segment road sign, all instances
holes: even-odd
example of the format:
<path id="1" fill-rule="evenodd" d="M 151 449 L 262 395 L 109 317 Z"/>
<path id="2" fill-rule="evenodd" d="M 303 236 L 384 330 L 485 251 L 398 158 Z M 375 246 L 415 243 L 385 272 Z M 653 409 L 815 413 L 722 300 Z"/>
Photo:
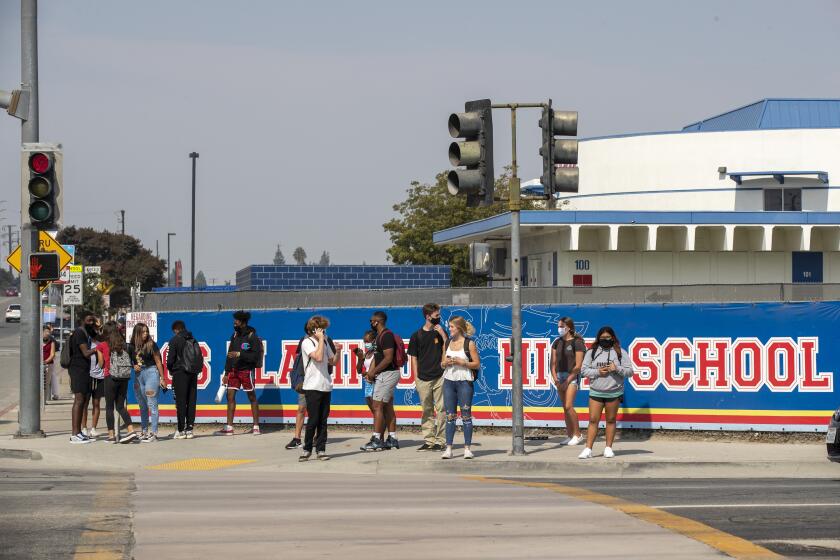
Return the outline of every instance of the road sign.
<path id="1" fill-rule="evenodd" d="M 70 266 L 68 283 L 63 286 L 63 300 L 65 305 L 82 305 L 83 303 L 82 283 L 83 279 L 83 267 L 79 264 Z"/>
<path id="2" fill-rule="evenodd" d="M 84 273 L 87 274 L 93 274 L 100 275 L 101 273 L 101 266 L 85 266 L 84 269 Z"/>
<path id="3" fill-rule="evenodd" d="M 37 252 L 56 252 L 59 256 L 59 263 L 61 270 L 73 261 L 73 254 L 60 244 L 46 231 L 39 231 L 39 244 Z M 7 258 L 7 263 L 20 273 L 21 271 L 21 249 L 19 245 Z M 76 253 L 74 248 L 73 253 Z"/>
<path id="4" fill-rule="evenodd" d="M 96 287 L 97 291 L 104 295 L 109 295 L 113 288 L 114 288 L 114 284 L 104 281 L 100 281 Z"/>

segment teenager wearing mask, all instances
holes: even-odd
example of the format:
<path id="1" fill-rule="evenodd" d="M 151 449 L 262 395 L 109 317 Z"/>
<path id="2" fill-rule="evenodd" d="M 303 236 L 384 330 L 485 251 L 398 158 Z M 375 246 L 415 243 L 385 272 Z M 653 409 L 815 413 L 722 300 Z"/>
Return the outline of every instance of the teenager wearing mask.
<path id="1" fill-rule="evenodd" d="M 595 343 L 585 355 L 582 367 L 582 374 L 590 380 L 589 403 L 589 422 L 585 449 L 579 455 L 580 459 L 592 458 L 592 448 L 598 433 L 598 426 L 603 410 L 606 417 L 606 445 L 603 456 L 610 459 L 615 456 L 612 448 L 615 436 L 617 412 L 623 396 L 625 380 L 633 376 L 633 368 L 627 351 L 620 347 L 620 343 L 613 329 L 607 325 L 598 330 Z"/>
<path id="2" fill-rule="evenodd" d="M 83 432 L 93 441 L 98 437 L 97 428 L 101 410 L 101 401 L 104 396 L 105 357 L 102 346 L 103 344 L 103 338 L 100 324 L 97 320 L 96 325 L 97 334 L 92 338 L 91 346 L 95 351 L 95 355 L 91 356 L 90 361 L 91 390 L 89 398 L 92 410 L 91 419 L 91 425 L 87 427 L 88 413 L 87 407 L 84 408 L 82 420 Z"/>
<path id="3" fill-rule="evenodd" d="M 573 320 L 569 317 L 562 317 L 558 323 L 558 337 L 551 346 L 551 355 L 550 368 L 552 379 L 558 391 L 560 401 L 563 406 L 567 437 L 560 443 L 564 445 L 577 445 L 583 441 L 576 412 L 574 408 L 574 403 L 579 387 L 579 379 L 586 347 L 584 340 L 576 333 Z"/>
<path id="4" fill-rule="evenodd" d="M 460 409 L 464 438 L 464 459 L 473 459 L 473 454 L 470 449 L 473 429 L 471 409 L 474 393 L 475 370 L 480 370 L 480 357 L 475 342 L 470 338 L 474 333 L 474 327 L 462 317 L 456 315 L 448 320 L 450 335 L 440 366 L 444 368 L 443 380 L 444 405 L 447 417 L 446 426 L 446 446 L 441 459 L 452 459 L 452 449 L 456 427 L 458 407 Z"/>
<path id="5" fill-rule="evenodd" d="M 356 373 L 362 376 L 362 382 L 364 398 L 372 415 L 374 414 L 373 399 L 373 392 L 375 383 L 368 380 L 366 374 L 373 367 L 376 334 L 372 331 L 366 331 L 363 337 L 363 348 L 355 348 L 356 360 Z"/>
<path id="6" fill-rule="evenodd" d="M 139 437 L 133 426 L 130 416 L 126 408 L 126 400 L 133 362 L 123 335 L 115 321 L 109 321 L 104 325 L 103 334 L 107 343 L 107 349 L 100 347 L 107 356 L 105 360 L 105 383 L 106 421 L 108 432 L 108 441 L 117 443 L 116 437 L 114 410 L 118 413 L 127 431 L 126 435 L 121 438 L 118 443 L 130 443 Z"/>
<path id="7" fill-rule="evenodd" d="M 443 370 L 441 365 L 444 349 L 448 338 L 441 324 L 440 305 L 433 303 L 423 305 L 422 311 L 425 321 L 424 325 L 411 336 L 407 353 L 411 361 L 412 371 L 416 372 L 416 387 L 422 409 L 421 423 L 424 441 L 417 451 L 442 451 L 444 432 Z"/>
<path id="8" fill-rule="evenodd" d="M 70 442 L 74 444 L 83 444 L 93 442 L 82 431 L 82 415 L 87 406 L 89 396 L 91 391 L 90 358 L 95 355 L 95 350 L 91 348 L 92 337 L 96 335 L 95 318 L 91 312 L 81 312 L 81 326 L 76 329 L 67 342 L 70 346 L 70 364 L 68 368 L 71 390 L 74 396 L 72 409 Z"/>
<path id="9" fill-rule="evenodd" d="M 55 360 L 57 353 L 57 343 L 52 335 L 52 329 L 48 326 L 44 326 L 43 331 L 42 340 L 43 344 L 42 349 L 42 355 L 44 371 L 45 394 L 48 388 L 50 400 L 59 400 L 59 373 L 55 365 Z"/>
<path id="10" fill-rule="evenodd" d="M 378 451 L 400 447 L 395 433 L 396 423 L 396 416 L 393 404 L 394 393 L 400 378 L 400 371 L 396 366 L 394 360 L 396 356 L 396 338 L 391 330 L 387 328 L 387 314 L 383 311 L 375 311 L 370 318 L 371 330 L 376 331 L 374 362 L 373 366 L 367 373 L 367 380 L 375 383 L 372 396 L 374 419 L 374 430 L 370 441 L 360 449 L 364 451 Z M 387 440 L 383 440 L 386 427 L 393 428 L 389 433 Z"/>
<path id="11" fill-rule="evenodd" d="M 143 323 L 137 323 L 133 329 L 128 350 L 133 362 L 133 367 L 135 374 L 134 391 L 139 405 L 141 421 L 141 443 L 151 443 L 157 441 L 159 414 L 159 393 L 161 388 L 165 387 L 160 351 L 155 341 L 150 337 L 147 325 Z"/>
<path id="12" fill-rule="evenodd" d="M 189 343 L 192 347 L 195 340 L 191 332 L 187 330 L 184 322 L 180 320 L 175 320 L 171 327 L 173 335 L 168 344 L 167 367 L 173 382 L 174 399 L 176 404 L 177 430 L 173 436 L 174 439 L 192 439 L 196 412 L 197 385 L 199 373 L 187 371 L 187 366 L 185 356 L 185 349 Z"/>
<path id="13" fill-rule="evenodd" d="M 238 390 L 244 391 L 250 403 L 253 422 L 251 434 L 260 436 L 259 417 L 259 405 L 255 394 L 254 377 L 254 371 L 258 366 L 262 352 L 262 343 L 253 327 L 249 326 L 251 313 L 241 310 L 233 314 L 233 320 L 234 333 L 230 340 L 222 381 L 227 387 L 227 426 L 215 433 L 219 435 L 230 436 L 234 435 L 233 423 L 236 407 L 236 394 Z"/>
<path id="14" fill-rule="evenodd" d="M 318 460 L 328 460 L 330 456 L 326 455 L 327 427 L 331 401 L 332 383 L 332 376 L 329 369 L 331 365 L 335 365 L 336 355 L 327 343 L 326 330 L 330 322 L 324 317 L 316 315 L 309 319 L 306 328 L 308 335 L 301 344 L 301 351 L 305 375 L 303 385 L 306 401 L 308 417 L 300 461 L 306 461 L 310 458 L 314 446 Z"/>

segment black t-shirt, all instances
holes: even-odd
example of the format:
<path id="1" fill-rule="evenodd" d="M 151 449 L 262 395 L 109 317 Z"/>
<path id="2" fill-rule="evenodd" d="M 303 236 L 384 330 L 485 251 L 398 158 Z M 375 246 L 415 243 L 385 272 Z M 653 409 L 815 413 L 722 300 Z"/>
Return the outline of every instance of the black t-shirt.
<path id="1" fill-rule="evenodd" d="M 421 328 L 411 335 L 407 354 L 416 357 L 418 361 L 418 370 L 417 375 L 420 380 L 427 381 L 432 381 L 439 378 L 443 375 L 443 370 L 441 367 L 441 361 L 444 348 L 444 339 L 437 331 L 433 330 L 427 331 Z"/>
<path id="2" fill-rule="evenodd" d="M 557 353 L 557 369 L 558 373 L 570 373 L 576 364 L 576 352 L 586 352 L 586 346 L 584 341 L 581 337 L 577 336 L 570 340 L 564 340 L 560 337 L 554 342 L 552 346 Z"/>
<path id="3" fill-rule="evenodd" d="M 71 358 L 68 370 L 74 372 L 85 373 L 89 373 L 90 369 L 90 358 L 83 355 L 81 348 L 82 344 L 87 345 L 88 349 L 91 347 L 91 339 L 83 327 L 79 327 L 74 331 L 69 340 Z"/>
<path id="4" fill-rule="evenodd" d="M 386 349 L 390 349 L 394 350 L 394 355 L 396 351 L 396 342 L 393 333 L 389 330 L 387 330 L 377 336 L 375 343 L 375 362 L 377 365 L 384 362 L 384 352 Z M 379 371 L 387 371 L 396 369 L 393 365 L 393 361 L 391 361 L 385 368 Z"/>
<path id="5" fill-rule="evenodd" d="M 144 352 L 140 354 L 139 359 L 140 364 L 143 369 L 156 366 L 154 356 L 160 352 L 156 342 L 152 341 L 152 347 L 150 352 Z M 134 344 L 128 344 L 128 352 L 133 365 L 138 364 L 138 356 Z"/>

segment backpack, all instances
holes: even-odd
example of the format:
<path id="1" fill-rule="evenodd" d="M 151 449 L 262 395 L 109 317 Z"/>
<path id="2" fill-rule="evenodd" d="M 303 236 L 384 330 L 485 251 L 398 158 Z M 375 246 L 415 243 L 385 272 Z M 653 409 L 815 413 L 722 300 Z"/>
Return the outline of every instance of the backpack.
<path id="1" fill-rule="evenodd" d="M 71 360 L 70 345 L 70 341 L 68 340 L 62 343 L 59 359 L 59 363 L 61 367 L 65 369 L 69 368 Z"/>
<path id="2" fill-rule="evenodd" d="M 291 388 L 302 395 L 304 392 L 302 388 L 305 377 L 305 371 L 311 361 L 311 358 L 305 367 L 303 364 L 301 346 L 303 340 L 303 337 L 299 342 L 292 368 L 289 375 L 289 380 Z"/>
<path id="3" fill-rule="evenodd" d="M 124 350 L 120 352 L 112 352 L 110 358 L 110 376 L 115 379 L 129 379 L 133 368 L 129 354 Z"/>
<path id="4" fill-rule="evenodd" d="M 389 329 L 385 329 L 377 338 L 377 347 L 379 347 L 379 340 L 386 332 L 390 332 L 394 338 L 396 346 L 391 366 L 395 369 L 400 369 L 407 363 L 407 357 L 404 342 L 401 337 Z"/>
<path id="5" fill-rule="evenodd" d="M 199 343 L 193 338 L 185 339 L 185 343 L 180 357 L 185 371 L 192 374 L 197 374 L 202 371 L 204 364 L 204 358 Z"/>
<path id="6" fill-rule="evenodd" d="M 464 336 L 464 351 L 468 362 L 472 360 L 471 354 L 469 348 L 469 343 L 475 341 L 470 337 Z M 480 368 L 478 369 L 471 369 L 473 376 L 473 381 L 477 380 L 480 374 Z M 448 350 L 451 339 L 447 339 L 446 344 L 445 350 Z"/>

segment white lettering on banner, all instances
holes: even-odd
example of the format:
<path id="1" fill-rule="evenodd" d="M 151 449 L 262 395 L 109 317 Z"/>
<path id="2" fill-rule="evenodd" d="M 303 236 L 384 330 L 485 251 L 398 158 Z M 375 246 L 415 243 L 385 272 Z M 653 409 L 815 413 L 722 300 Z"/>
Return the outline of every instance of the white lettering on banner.
<path id="1" fill-rule="evenodd" d="M 150 336 L 154 341 L 158 342 L 158 329 L 157 312 L 130 312 L 126 314 L 126 337 L 130 338 L 135 325 L 139 323 L 144 323 L 148 327 Z"/>

